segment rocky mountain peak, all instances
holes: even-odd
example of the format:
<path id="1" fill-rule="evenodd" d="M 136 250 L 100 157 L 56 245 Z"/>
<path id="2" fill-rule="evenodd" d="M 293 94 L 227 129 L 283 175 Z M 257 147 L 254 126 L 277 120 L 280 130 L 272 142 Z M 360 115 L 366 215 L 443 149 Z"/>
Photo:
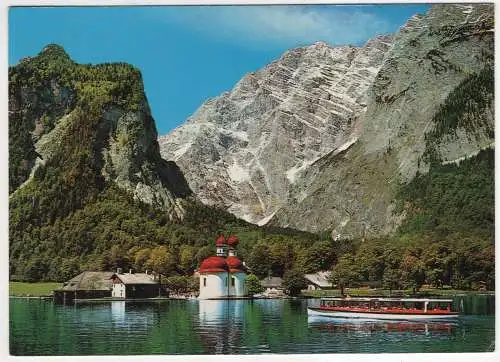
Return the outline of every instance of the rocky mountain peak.
<path id="1" fill-rule="evenodd" d="M 144 93 L 141 74 L 136 68 L 124 63 L 106 64 L 91 66 L 74 63 L 61 46 L 50 44 L 35 57 L 28 59 L 9 69 L 9 153 L 10 161 L 9 186 L 13 197 L 22 197 L 24 187 L 28 185 L 30 189 L 40 188 L 41 193 L 49 193 L 44 184 L 57 184 L 61 191 L 67 188 L 69 193 L 82 192 L 71 207 L 61 207 L 67 213 L 81 206 L 87 198 L 86 193 L 96 196 L 107 183 L 112 183 L 127 191 L 137 199 L 164 210 L 173 218 L 183 217 L 182 200 L 190 195 L 191 191 L 175 162 L 167 162 L 160 157 L 156 128 Z"/>
<path id="2" fill-rule="evenodd" d="M 390 45 L 390 37 L 382 36 L 372 40 L 362 47 L 345 46 L 333 47 L 321 42 L 287 51 L 277 60 L 257 71 L 248 74 L 239 81 L 232 90 L 204 103 L 185 124 L 159 139 L 162 157 L 176 162 L 185 174 L 191 188 L 205 203 L 226 208 L 243 219 L 254 222 L 263 222 L 292 197 L 301 191 L 295 188 L 296 181 L 307 167 L 326 154 L 349 145 L 356 140 L 366 103 L 366 90 L 373 80 Z"/>
<path id="3" fill-rule="evenodd" d="M 492 26 L 493 22 L 493 7 L 489 5 L 463 5 L 441 4 L 432 7 L 427 16 L 415 15 L 396 33 L 372 84 L 368 87 L 364 117 L 356 143 L 342 153 L 331 153 L 316 162 L 308 168 L 300 182 L 304 197 L 295 199 L 276 213 L 271 223 L 310 231 L 333 230 L 332 235 L 346 237 L 387 234 L 395 230 L 405 218 L 405 211 L 396 211 L 396 197 L 400 186 L 411 182 L 417 174 L 424 175 L 429 171 L 431 154 L 434 164 L 449 164 L 472 157 L 493 144 L 493 96 L 491 72 L 494 49 Z"/>
<path id="4" fill-rule="evenodd" d="M 311 231 L 330 229 L 341 235 L 379 234 L 393 231 L 405 216 L 394 212 L 393 202 L 398 184 L 410 181 L 418 172 L 425 173 L 429 169 L 424 157 L 428 144 L 425 134 L 431 134 L 436 127 L 433 118 L 452 91 L 473 75 L 479 73 L 493 58 L 493 7 L 488 4 L 437 4 L 425 15 L 416 14 L 393 35 L 381 35 L 369 40 L 363 47 L 343 46 L 334 47 L 322 42 L 286 51 L 279 59 L 241 79 L 232 90 L 202 105 L 185 124 L 159 139 L 162 157 L 176 161 L 186 177 L 190 186 L 203 202 L 221 207 L 246 220 L 261 224 L 268 223 Z M 464 127 L 438 141 L 437 151 L 443 162 L 452 162 L 491 145 L 492 110 L 480 115 L 482 127 L 476 126 L 473 137 Z"/>

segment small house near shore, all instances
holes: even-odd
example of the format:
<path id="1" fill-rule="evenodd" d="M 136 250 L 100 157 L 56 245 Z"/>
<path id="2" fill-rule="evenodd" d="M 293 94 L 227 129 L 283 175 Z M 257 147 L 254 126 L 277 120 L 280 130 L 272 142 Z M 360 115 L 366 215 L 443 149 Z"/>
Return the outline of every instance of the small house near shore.
<path id="1" fill-rule="evenodd" d="M 116 272 L 107 272 L 85 271 L 66 282 L 64 282 L 62 287 L 53 291 L 54 302 L 65 303 L 80 299 L 115 298 L 123 299 L 140 298 L 151 298 L 161 296 L 168 296 L 168 291 L 160 286 L 159 276 L 148 273 L 133 273 L 131 269 L 128 273 L 122 273 L 122 269 L 118 268 Z"/>
<path id="2" fill-rule="evenodd" d="M 85 271 L 71 279 L 63 284 L 62 288 L 53 291 L 54 301 L 64 303 L 69 302 L 75 299 L 86 299 L 111 297 L 111 293 L 113 285 L 111 278 L 114 273 L 112 272 L 105 272 Z"/>
<path id="3" fill-rule="evenodd" d="M 319 271 L 319 272 L 311 274 L 305 274 L 304 277 L 307 281 L 308 285 L 306 290 L 316 290 L 333 289 L 333 285 L 328 279 L 330 275 L 330 271 Z"/>
<path id="4" fill-rule="evenodd" d="M 122 273 L 119 269 L 116 274 L 114 272 L 110 278 L 112 281 L 112 298 L 151 298 L 160 296 L 160 285 L 155 275 L 146 273 L 133 273 L 131 269 L 128 273 Z"/>

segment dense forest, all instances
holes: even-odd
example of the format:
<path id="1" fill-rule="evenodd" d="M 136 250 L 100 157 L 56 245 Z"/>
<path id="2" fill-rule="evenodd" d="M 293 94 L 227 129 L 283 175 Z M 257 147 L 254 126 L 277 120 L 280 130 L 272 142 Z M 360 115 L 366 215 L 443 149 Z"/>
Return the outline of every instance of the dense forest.
<path id="1" fill-rule="evenodd" d="M 139 201 L 102 176 L 100 160 L 94 146 L 97 141 L 103 109 L 113 106 L 136 111 L 145 101 L 140 71 L 126 64 L 82 65 L 73 63 L 61 47 L 49 46 L 39 56 L 25 60 L 9 70 L 9 189 L 11 194 L 9 201 L 9 271 L 11 280 L 38 281 L 64 281 L 85 270 L 111 270 L 117 267 L 139 271 L 151 270 L 168 276 L 170 281 L 193 273 L 204 258 L 215 253 L 215 237 L 217 233 L 236 234 L 239 238 L 238 253 L 257 277 L 262 278 L 269 275 L 291 277 L 323 270 L 332 270 L 332 283 L 347 285 L 359 285 L 367 282 L 393 289 L 404 287 L 417 289 L 424 284 L 469 289 L 484 287 L 494 289 L 494 151 L 490 149 L 460 163 L 445 165 L 433 161 L 427 174 L 416 177 L 411 183 L 401 186 L 398 198 L 398 212 L 404 211 L 407 216 L 397 233 L 390 236 L 366 240 L 332 240 L 329 229 L 317 235 L 288 229 L 260 227 L 247 223 L 223 211 L 188 200 L 183 220 L 169 218 L 164 211 Z M 429 149 L 444 132 L 463 126 L 464 115 L 478 115 L 491 101 L 491 70 L 486 70 L 461 84 L 436 116 L 437 131 L 428 135 Z M 59 140 L 58 151 L 34 172 L 31 179 L 21 187 L 28 178 L 37 155 L 34 146 L 36 139 L 53 129 L 60 117 L 69 117 L 69 131 Z M 479 83 L 482 99 L 463 102 Z"/>
<path id="2" fill-rule="evenodd" d="M 19 65 L 9 68 L 9 108 L 11 115 L 9 126 L 9 186 L 11 193 L 9 205 L 10 259 L 10 279 L 31 281 L 44 280 L 63 281 L 84 270 L 109 270 L 117 267 L 132 268 L 138 271 L 149 269 L 168 275 L 192 273 L 202 259 L 214 253 L 214 237 L 217 232 L 235 232 L 242 236 L 241 250 L 242 256 L 251 244 L 269 235 L 277 235 L 284 240 L 305 246 L 315 240 L 317 236 L 292 230 L 261 228 L 248 224 L 225 212 L 204 206 L 192 200 L 187 203 L 184 220 L 170 219 L 164 211 L 138 201 L 111 182 L 106 181 L 101 173 L 102 161 L 97 145 L 104 121 L 102 117 L 104 110 L 114 107 L 136 112 L 145 100 L 140 72 L 128 64 L 83 65 L 74 63 L 60 46 L 50 44 L 38 56 L 21 61 Z M 28 183 L 19 187 L 28 177 L 37 155 L 34 146 L 36 140 L 53 129 L 61 117 L 67 117 L 68 129 L 56 141 L 58 145 L 52 156 L 36 169 Z M 147 157 L 159 157 L 159 154 L 148 154 Z"/>

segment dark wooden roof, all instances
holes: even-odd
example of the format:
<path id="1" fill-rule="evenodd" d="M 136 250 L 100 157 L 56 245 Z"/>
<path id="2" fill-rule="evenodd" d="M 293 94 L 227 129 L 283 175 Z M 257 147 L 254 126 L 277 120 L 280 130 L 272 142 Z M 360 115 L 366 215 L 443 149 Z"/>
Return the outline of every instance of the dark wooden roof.
<path id="1" fill-rule="evenodd" d="M 102 272 L 86 271 L 71 279 L 63 284 L 62 290 L 108 290 L 112 289 L 112 283 L 111 276 L 115 273 L 111 272 Z"/>
<path id="2" fill-rule="evenodd" d="M 120 279 L 123 283 L 124 284 L 130 285 L 137 284 L 158 284 L 158 280 L 156 280 L 152 274 L 140 273 L 125 273 L 123 274 L 113 273 L 112 276 L 115 276 Z"/>

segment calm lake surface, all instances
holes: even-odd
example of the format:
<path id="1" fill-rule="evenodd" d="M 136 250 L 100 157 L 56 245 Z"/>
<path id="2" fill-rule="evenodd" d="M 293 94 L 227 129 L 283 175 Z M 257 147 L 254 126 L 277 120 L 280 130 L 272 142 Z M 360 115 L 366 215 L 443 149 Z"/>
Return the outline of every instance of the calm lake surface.
<path id="1" fill-rule="evenodd" d="M 140 302 L 91 302 L 72 305 L 58 305 L 48 301 L 10 298 L 10 352 L 14 355 L 107 355 L 168 354 L 249 354 L 272 353 L 365 353 L 394 352 L 405 353 L 428 352 L 480 352 L 493 351 L 495 334 L 494 296 L 479 295 L 455 297 L 455 306 L 466 314 L 455 323 L 439 322 L 340 322 L 327 318 L 308 318 L 306 307 L 320 302 L 316 300 L 226 300 L 217 301 L 179 300 Z"/>

